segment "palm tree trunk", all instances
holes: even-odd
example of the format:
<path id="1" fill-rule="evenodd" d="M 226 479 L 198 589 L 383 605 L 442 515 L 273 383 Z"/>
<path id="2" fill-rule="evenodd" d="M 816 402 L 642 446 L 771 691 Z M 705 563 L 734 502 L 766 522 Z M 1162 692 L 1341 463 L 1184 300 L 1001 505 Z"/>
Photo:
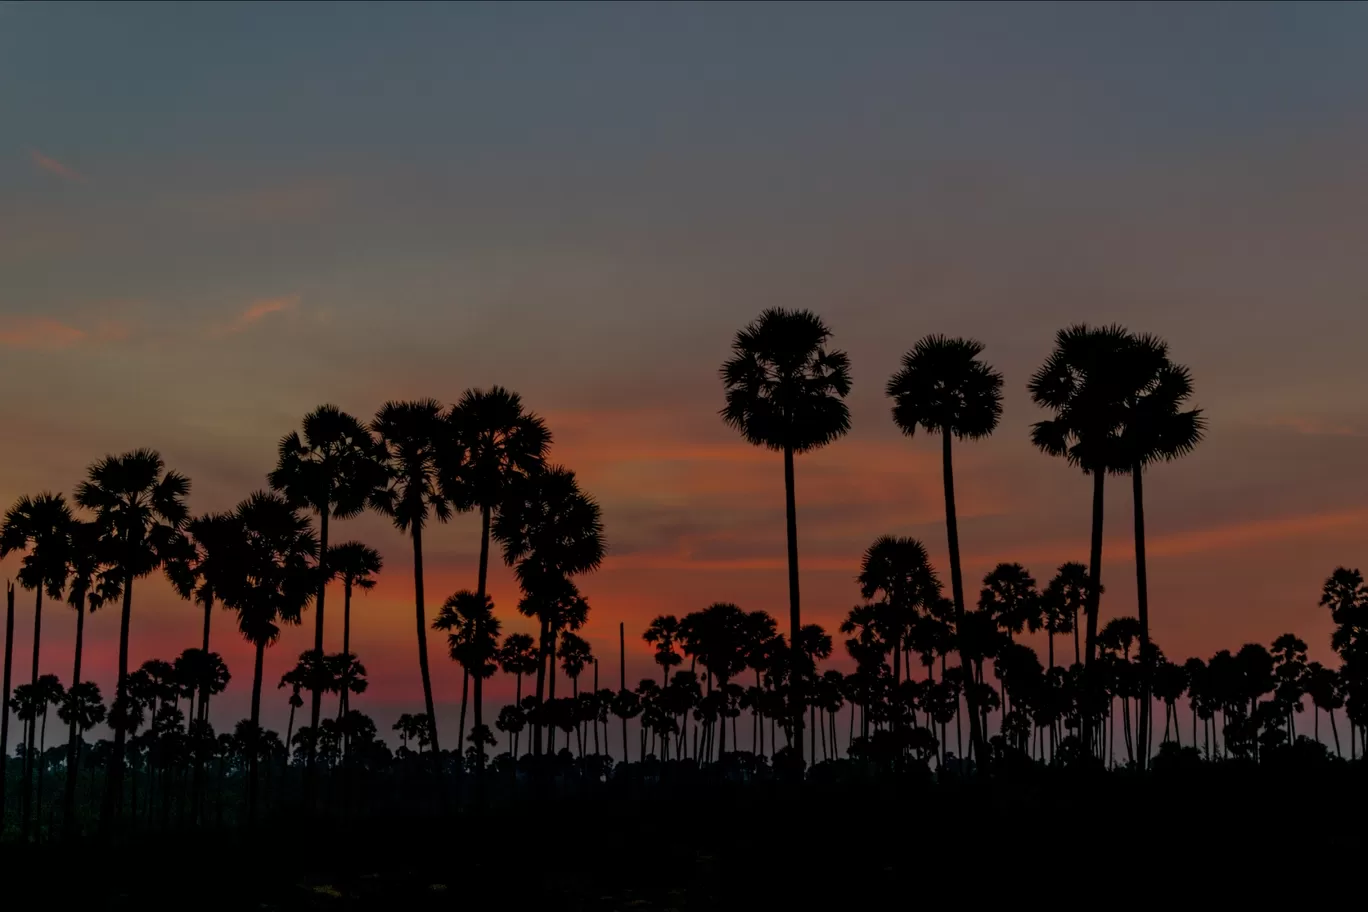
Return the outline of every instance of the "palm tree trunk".
<path id="1" fill-rule="evenodd" d="M 547 650 L 549 634 L 549 619 L 542 617 L 541 622 L 541 628 L 539 642 L 539 659 L 537 669 L 536 695 L 538 709 L 544 709 L 545 703 L 544 699 L 546 679 Z M 542 752 L 543 737 L 541 724 L 533 725 L 532 738 L 534 755 L 539 756 Z"/>
<path id="2" fill-rule="evenodd" d="M 624 693 L 626 689 L 625 684 L 625 624 L 620 621 L 619 628 L 620 664 L 620 693 Z M 623 761 L 624 765 L 630 762 L 630 755 L 628 747 L 627 720 L 625 715 L 621 717 L 623 746 Z"/>
<path id="3" fill-rule="evenodd" d="M 6 634 L 3 673 L 3 694 L 0 694 L 0 700 L 4 705 L 0 707 L 0 821 L 4 820 L 5 806 L 5 785 L 7 777 L 8 731 L 10 714 L 8 703 L 11 694 L 14 620 L 15 608 L 15 591 L 13 585 L 7 581 L 6 588 Z"/>
<path id="4" fill-rule="evenodd" d="M 260 749 L 259 725 L 265 642 L 259 640 L 256 644 L 250 719 L 251 723 L 249 752 L 248 793 L 247 797 L 248 809 L 248 823 L 250 827 L 255 823 L 258 764 Z"/>
<path id="5" fill-rule="evenodd" d="M 491 509 L 486 504 L 481 511 L 482 526 L 480 553 L 477 582 L 477 596 L 479 604 L 483 606 L 486 594 L 491 520 Z M 477 673 L 474 684 L 474 728 L 479 729 L 482 724 L 482 712 L 483 676 Z M 477 752 L 477 776 L 483 772 L 484 762 L 484 744 L 479 744 Z"/>
<path id="6" fill-rule="evenodd" d="M 24 789 L 22 804 L 21 838 L 27 842 L 31 824 L 31 795 L 33 784 L 33 756 L 35 733 L 35 725 L 31 722 L 28 727 L 23 773 Z M 36 597 L 33 640 L 32 647 L 31 684 L 36 697 L 36 685 L 38 674 L 41 628 L 41 612 L 43 596 L 41 581 L 36 590 Z M 5 700 L 10 697 L 6 693 Z"/>
<path id="7" fill-rule="evenodd" d="M 965 616 L 965 599 L 962 575 L 954 485 L 951 429 L 946 426 L 941 429 L 942 441 L 943 475 L 947 533 L 951 572 L 952 589 L 957 629 L 963 629 Z M 969 712 L 971 742 L 981 765 L 985 765 L 986 751 L 984 747 L 983 731 L 980 727 L 975 695 L 972 687 L 966 686 L 964 690 Z M 966 682 L 972 680 L 971 664 L 961 649 L 960 656 Z"/>
<path id="8" fill-rule="evenodd" d="M 412 527 L 412 536 L 414 555 L 415 600 L 416 622 L 420 670 L 424 692 L 425 708 L 427 714 L 435 774 L 440 778 L 442 770 L 442 764 L 431 684 L 426 637 L 426 626 L 424 610 L 424 601 L 421 524 L 415 523 Z"/>
<path id="9" fill-rule="evenodd" d="M 101 829 L 107 831 L 112 826 L 122 804 L 122 780 L 125 764 L 126 729 L 122 724 L 114 728 L 114 742 L 110 757 L 101 817 Z M 134 577 L 129 564 L 125 569 L 120 628 L 120 637 L 115 706 L 123 706 L 127 700 L 128 651 L 133 583 Z"/>
<path id="10" fill-rule="evenodd" d="M 78 780 L 79 750 L 78 720 L 76 712 L 72 712 L 69 727 L 67 771 L 63 810 L 64 838 L 69 839 L 75 835 L 75 799 Z M 74 665 L 72 681 L 73 688 L 80 683 L 83 645 L 83 633 L 85 610 L 85 589 L 79 589 L 73 594 L 77 612 Z"/>
<path id="11" fill-rule="evenodd" d="M 344 680 L 340 697 L 341 709 L 341 714 L 345 714 L 349 709 L 350 659 L 350 606 L 352 595 L 352 584 L 349 578 L 344 584 L 344 614 L 343 653 L 347 660 L 348 678 Z"/>
<path id="12" fill-rule="evenodd" d="M 1149 757 L 1151 704 L 1151 670 L 1147 581 L 1143 489 L 1143 466 L 1136 462 L 1131 471 L 1133 483 L 1135 554 L 1138 616 L 1140 632 L 1141 686 L 1141 700 L 1139 724 L 1141 743 L 1138 753 L 1142 762 L 1142 767 L 1147 766 Z"/>
<path id="13" fill-rule="evenodd" d="M 469 692 L 469 685 L 471 676 L 469 670 L 463 667 L 463 678 L 461 707 L 459 716 L 458 739 L 458 753 L 462 750 L 461 746 L 465 743 L 465 724 L 467 707 Z"/>
<path id="14" fill-rule="evenodd" d="M 790 610 L 790 645 L 794 647 L 794 656 L 797 656 L 798 633 L 801 628 L 794 467 L 794 454 L 791 446 L 785 445 L 784 452 L 787 552 Z M 803 707 L 801 674 L 794 673 L 790 675 L 792 692 L 791 696 L 792 740 L 800 765 L 803 755 Z"/>
<path id="15" fill-rule="evenodd" d="M 1086 606 L 1086 649 L 1085 678 L 1091 680 L 1096 651 L 1096 641 L 1100 600 L 1100 587 L 1103 533 L 1105 471 L 1096 468 L 1093 473 L 1093 492 L 1089 568 L 1089 589 Z M 1086 724 L 1091 725 L 1090 721 L 1085 720 Z"/>
<path id="16" fill-rule="evenodd" d="M 331 492 L 331 478 L 326 482 L 322 507 L 319 511 L 319 552 L 317 568 L 319 580 L 316 602 L 314 650 L 320 662 L 324 655 L 324 620 L 327 579 L 326 561 L 328 545 Z M 315 681 L 315 685 L 311 690 L 311 725 L 315 734 L 319 731 L 323 687 L 319 686 L 320 681 Z M 309 741 L 308 762 L 308 780 L 311 784 L 306 793 L 312 791 L 313 775 L 316 759 L 318 737 L 314 737 Z M 418 534 L 415 527 L 415 541 Z M 418 599 L 421 605 L 421 594 Z M 424 675 L 426 682 L 426 669 Z"/>
<path id="17" fill-rule="evenodd" d="M 548 642 L 546 658 L 547 690 L 547 703 L 555 700 L 556 680 L 556 674 L 554 661 L 556 645 L 557 629 L 548 623 L 547 630 Z M 555 722 L 547 721 L 548 754 L 555 756 L 556 729 Z"/>
<path id="18" fill-rule="evenodd" d="M 1328 713 L 1330 719 L 1333 737 L 1336 749 L 1337 756 L 1342 758 L 1342 752 L 1337 730 L 1337 726 L 1333 709 L 1330 709 Z"/>

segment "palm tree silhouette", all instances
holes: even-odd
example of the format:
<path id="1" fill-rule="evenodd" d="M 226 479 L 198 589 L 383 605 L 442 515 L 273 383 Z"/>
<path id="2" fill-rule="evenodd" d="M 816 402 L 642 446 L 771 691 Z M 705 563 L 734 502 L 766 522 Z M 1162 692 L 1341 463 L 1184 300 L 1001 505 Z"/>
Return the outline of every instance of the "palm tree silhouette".
<path id="1" fill-rule="evenodd" d="M 374 577 L 383 568 L 383 561 L 378 551 L 357 541 L 348 541 L 328 548 L 328 572 L 336 578 L 341 578 L 344 589 L 343 655 L 351 655 L 350 644 L 350 612 L 353 590 L 370 591 L 376 584 Z M 344 678 L 340 695 L 340 713 L 345 714 L 349 709 L 349 681 Z"/>
<path id="2" fill-rule="evenodd" d="M 589 665 L 593 663 L 594 659 L 590 645 L 586 640 L 571 632 L 566 632 L 561 637 L 556 657 L 560 659 L 562 669 L 572 683 L 572 702 L 579 704 L 578 678 Z M 582 727 L 577 720 L 575 728 L 579 755 L 583 756 L 583 746 Z"/>
<path id="3" fill-rule="evenodd" d="M 323 638 L 326 588 L 332 576 L 328 571 L 330 518 L 345 519 L 361 514 L 385 480 L 380 465 L 381 454 L 369 431 L 360 420 L 332 405 L 324 404 L 305 416 L 302 423 L 303 436 L 293 430 L 280 440 L 277 468 L 269 475 L 270 486 L 285 495 L 291 506 L 312 510 L 319 517 L 319 576 L 315 601 L 315 626 L 314 649 L 321 656 L 324 652 Z M 316 689 L 311 694 L 311 727 L 316 730 L 320 723 L 322 693 Z"/>
<path id="4" fill-rule="evenodd" d="M 891 623 L 884 625 L 883 635 L 892 648 L 893 658 L 892 674 L 895 687 L 902 678 L 901 656 L 903 643 L 920 616 L 941 596 L 941 585 L 930 563 L 925 547 L 916 539 L 881 536 L 865 551 L 858 580 L 863 598 L 870 599 L 879 596 L 887 607 L 886 613 Z"/>
<path id="5" fill-rule="evenodd" d="M 121 581 L 109 562 L 109 542 L 101 539 L 99 527 L 92 523 L 76 520 L 69 527 L 69 570 L 71 578 L 68 602 L 75 609 L 77 617 L 72 684 L 69 694 L 84 699 L 88 694 L 82 678 L 82 667 L 85 614 L 121 596 Z M 68 838 L 75 833 L 75 800 L 78 775 L 80 739 L 77 732 L 90 728 L 79 728 L 83 716 L 78 710 L 60 717 L 69 724 L 66 788 L 64 798 L 64 827 Z M 98 721 L 103 721 L 104 709 L 101 702 Z M 94 693 L 98 703 L 99 692 L 97 686 Z"/>
<path id="6" fill-rule="evenodd" d="M 433 629 L 447 632 L 450 657 L 461 665 L 463 670 L 462 702 L 458 743 L 463 743 L 465 735 L 465 717 L 469 680 L 473 675 L 478 681 L 491 676 L 496 668 L 500 622 L 493 615 L 493 602 L 487 595 L 482 597 L 468 590 L 461 590 L 447 598 L 432 624 Z M 483 726 L 482 709 L 479 698 L 481 692 L 477 684 L 474 723 L 476 728 Z"/>
<path id="7" fill-rule="evenodd" d="M 963 625 L 966 609 L 961 563 L 952 456 L 952 437 L 976 441 L 992 434 L 1000 420 L 1002 376 L 978 358 L 985 348 L 979 341 L 933 335 L 921 339 L 903 358 L 901 370 L 890 379 L 885 390 L 894 401 L 893 419 L 906 435 L 913 436 L 918 428 L 941 435 L 946 521 L 956 627 Z M 971 742 L 980 758 L 987 756 L 985 735 L 979 724 L 979 714 L 973 700 L 975 693 L 972 688 L 968 689 Z M 966 678 L 970 673 L 965 656 L 960 656 Z"/>
<path id="8" fill-rule="evenodd" d="M 660 615 L 652 620 L 642 635 L 644 641 L 655 646 L 654 660 L 662 669 L 662 687 L 668 686 L 671 669 L 682 662 L 682 658 L 676 650 L 676 644 L 680 634 L 680 623 L 678 618 L 673 615 Z"/>
<path id="9" fill-rule="evenodd" d="M 230 513 L 208 513 L 189 520 L 187 530 L 193 542 L 195 551 L 193 573 L 197 584 L 192 593 L 194 601 L 204 608 L 204 617 L 201 649 L 206 655 L 210 654 L 210 632 L 213 607 L 218 597 L 221 573 L 231 572 L 232 560 L 230 552 L 242 542 L 241 530 L 235 515 Z M 199 719 L 207 719 L 209 692 L 201 691 L 199 705 Z"/>
<path id="10" fill-rule="evenodd" d="M 844 401 L 852 386 L 847 353 L 826 348 L 832 334 L 822 320 L 811 311 L 771 308 L 735 335 L 731 358 L 720 368 L 727 401 L 720 415 L 751 444 L 783 452 L 786 502 L 787 549 L 791 639 L 796 639 L 801 626 L 794 470 L 794 456 L 819 448 L 845 435 L 850 429 L 849 411 Z M 794 676 L 792 736 L 798 759 L 802 757 L 803 704 L 799 676 Z"/>
<path id="11" fill-rule="evenodd" d="M 1315 715 L 1315 738 L 1319 743 L 1319 712 L 1324 711 L 1329 714 L 1333 738 L 1337 755 L 1342 756 L 1342 752 L 1334 712 L 1343 707 L 1344 701 L 1340 686 L 1339 675 L 1334 669 L 1325 667 L 1321 663 L 1312 661 L 1306 665 L 1306 692 L 1311 698 Z"/>
<path id="12" fill-rule="evenodd" d="M 127 716 L 128 651 L 134 581 L 162 567 L 173 580 L 182 579 L 188 571 L 187 555 L 188 545 L 182 531 L 189 518 L 185 502 L 191 485 L 188 478 L 167 469 L 159 454 L 144 448 L 117 456 L 108 456 L 91 466 L 75 497 L 79 504 L 95 513 L 104 537 L 111 543 L 111 562 L 122 577 L 122 602 L 117 684 L 113 715 L 120 721 Z M 116 725 L 102 812 L 102 826 L 111 826 L 121 807 L 126 735 L 126 725 Z"/>
<path id="13" fill-rule="evenodd" d="M 1082 664 L 1079 636 L 1079 612 L 1084 609 L 1088 601 L 1089 573 L 1085 565 L 1078 562 L 1066 562 L 1060 566 L 1042 594 L 1042 604 L 1045 628 L 1050 633 L 1050 668 L 1054 667 L 1053 637 L 1054 633 L 1072 633 L 1074 641 L 1074 664 Z"/>
<path id="14" fill-rule="evenodd" d="M 371 425 L 371 430 L 379 439 L 390 483 L 374 495 L 373 503 L 383 513 L 391 518 L 398 529 L 409 534 L 413 543 L 416 624 L 420 670 L 424 693 L 425 709 L 431 720 L 430 734 L 436 770 L 440 773 L 441 764 L 426 641 L 422 552 L 422 533 L 430 515 L 440 522 L 446 522 L 452 513 L 448 498 L 441 485 L 441 476 L 455 446 L 450 425 L 439 402 L 429 399 L 403 402 L 390 402 L 382 406 Z"/>
<path id="15" fill-rule="evenodd" d="M 12 677 L 13 644 L 15 600 L 15 592 L 13 584 L 6 580 L 6 631 L 3 673 L 3 692 L 0 692 L 0 701 L 8 707 Z M 4 821 L 6 792 L 8 748 L 8 732 L 10 712 L 0 710 L 0 821 Z"/>
<path id="16" fill-rule="evenodd" d="M 479 509 L 481 517 L 481 534 L 476 597 L 483 598 L 487 592 L 488 560 L 493 514 L 501 508 L 512 480 L 542 471 L 551 441 L 551 435 L 542 419 L 524 410 L 520 395 L 499 386 L 487 390 L 467 389 L 449 413 L 455 437 L 460 443 L 464 460 L 447 460 L 444 486 L 459 509 Z M 477 675 L 475 680 L 476 726 L 480 724 L 478 707 L 482 705 L 483 679 Z"/>
<path id="17" fill-rule="evenodd" d="M 30 686 L 37 692 L 41 633 L 41 611 L 44 592 L 52 599 L 60 598 L 66 585 L 71 548 L 72 516 L 63 495 L 44 492 L 36 498 L 23 496 L 7 511 L 0 529 L 0 559 L 16 551 L 26 551 L 17 577 L 21 585 L 35 592 L 35 612 Z M 22 837 L 27 840 L 30 824 L 34 739 L 34 725 L 28 724 L 23 768 L 24 796 L 22 804 Z"/>
<path id="18" fill-rule="evenodd" d="M 259 747 L 261 690 L 265 649 L 279 638 L 281 624 L 299 625 L 304 608 L 316 593 L 318 544 L 307 520 L 282 496 L 260 490 L 239 504 L 235 512 L 244 537 L 234 575 L 219 595 L 224 604 L 237 612 L 240 633 L 255 647 L 255 657 L 249 730 L 253 738 L 248 783 L 248 813 L 250 822 L 255 816 Z"/>
<path id="19" fill-rule="evenodd" d="M 500 668 L 506 674 L 515 675 L 515 700 L 513 705 L 516 709 L 522 702 L 522 679 L 524 675 L 535 674 L 539 664 L 539 657 L 533 637 L 523 633 L 512 633 L 505 638 L 497 659 Z M 517 756 L 518 747 L 517 738 L 522 726 L 520 721 L 518 728 L 513 731 L 514 739 L 510 746 L 513 757 Z"/>
<path id="20" fill-rule="evenodd" d="M 746 652 L 749 622 L 747 614 L 732 603 L 715 603 L 700 611 L 689 614 L 680 623 L 679 636 L 686 654 L 694 656 L 717 682 L 719 691 L 725 694 L 732 679 L 746 669 Z M 718 750 L 719 757 L 726 752 L 726 728 L 725 717 L 719 727 Z M 730 708 L 723 706 L 724 712 Z"/>
<path id="21" fill-rule="evenodd" d="M 74 785 L 84 742 L 83 736 L 106 719 L 106 711 L 98 684 L 92 681 L 80 681 L 67 690 L 63 701 L 58 711 L 59 718 L 78 733 L 69 749 L 68 760 L 68 793 L 64 799 L 64 827 L 69 838 L 75 834 L 77 826 L 75 811 L 75 790 Z"/>
<path id="22" fill-rule="evenodd" d="M 505 564 L 515 567 L 515 573 L 526 597 L 519 604 L 520 613 L 541 620 L 540 659 L 537 686 L 538 702 L 542 701 L 548 668 L 554 660 L 556 634 L 564 625 L 576 630 L 582 623 L 588 606 L 569 577 L 597 569 L 604 556 L 603 531 L 600 508 L 594 500 L 579 489 L 574 473 L 561 467 L 549 467 L 540 473 L 511 476 L 504 501 L 494 522 L 493 537 L 502 543 Z M 534 752 L 541 752 L 541 726 L 533 730 Z M 554 698 L 555 674 L 550 675 L 550 698 Z"/>
<path id="23" fill-rule="evenodd" d="M 1192 451 L 1202 437 L 1205 421 L 1199 409 L 1184 410 L 1184 405 L 1193 393 L 1190 373 L 1187 367 L 1169 362 L 1166 343 L 1152 335 L 1135 336 L 1133 358 L 1139 371 L 1149 372 L 1136 377 L 1137 387 L 1127 400 L 1120 437 L 1120 455 L 1129 465 L 1133 488 L 1138 614 L 1141 652 L 1146 652 L 1150 644 L 1144 522 L 1143 477 L 1146 467 L 1158 461 L 1173 461 Z M 1140 752 L 1141 757 L 1148 757 L 1149 720 L 1151 684 L 1148 663 L 1141 663 L 1141 683 L 1140 732 L 1146 746 Z"/>

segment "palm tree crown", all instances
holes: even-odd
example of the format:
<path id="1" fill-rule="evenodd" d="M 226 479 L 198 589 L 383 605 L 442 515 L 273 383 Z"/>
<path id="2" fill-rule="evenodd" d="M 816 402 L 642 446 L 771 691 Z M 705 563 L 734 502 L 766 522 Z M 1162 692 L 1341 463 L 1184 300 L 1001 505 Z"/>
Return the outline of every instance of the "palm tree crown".
<path id="1" fill-rule="evenodd" d="M 990 435 L 996 427 L 1002 413 L 1001 394 L 1003 376 L 978 358 L 985 346 L 976 340 L 932 335 L 919 340 L 903 357 L 902 368 L 887 383 L 887 395 L 894 399 L 893 414 L 895 423 L 910 437 L 919 427 L 930 433 L 950 433 L 961 439 L 978 439 Z"/>
<path id="2" fill-rule="evenodd" d="M 721 414 L 724 420 L 752 444 L 800 453 L 825 445 L 848 432 L 850 425 L 849 412 L 844 400 L 852 387 L 847 353 L 825 348 L 832 333 L 818 316 L 807 310 L 795 311 L 777 308 L 764 311 L 757 320 L 738 332 L 732 347 L 732 356 L 721 368 L 727 403 Z"/>

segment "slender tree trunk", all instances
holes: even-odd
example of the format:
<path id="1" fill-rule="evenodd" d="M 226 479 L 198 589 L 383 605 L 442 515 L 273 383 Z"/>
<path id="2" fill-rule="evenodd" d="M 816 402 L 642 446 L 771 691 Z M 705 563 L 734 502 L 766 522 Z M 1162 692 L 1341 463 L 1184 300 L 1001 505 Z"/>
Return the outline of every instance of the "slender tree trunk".
<path id="1" fill-rule="evenodd" d="M 28 726 L 23 772 L 23 787 L 21 837 L 24 842 L 28 840 L 31 824 L 32 798 L 34 766 L 33 755 L 35 743 L 35 725 L 32 721 Z M 33 642 L 32 646 L 31 685 L 36 697 L 40 649 L 41 627 L 41 613 L 43 597 L 43 589 L 40 581 L 36 594 Z M 5 694 L 5 699 L 9 699 L 9 694 Z"/>
<path id="2" fill-rule="evenodd" d="M 544 715 L 547 656 L 549 636 L 549 620 L 542 617 L 539 644 L 539 659 L 537 669 L 536 694 L 538 707 Z M 541 723 L 533 726 L 532 736 L 534 756 L 540 756 L 542 752 L 543 736 Z"/>
<path id="3" fill-rule="evenodd" d="M 247 798 L 249 827 L 255 824 L 258 766 L 261 743 L 259 721 L 265 645 L 263 640 L 256 643 L 252 696 L 251 701 L 251 741 L 249 748 L 248 793 Z"/>
<path id="4" fill-rule="evenodd" d="M 1150 735 L 1152 677 L 1147 586 L 1143 485 L 1143 466 L 1137 462 L 1132 468 L 1134 512 L 1135 559 L 1136 569 L 1138 615 L 1140 630 L 1141 688 L 1141 700 L 1139 724 L 1142 742 L 1137 752 L 1142 760 L 1142 766 L 1148 766 Z"/>
<path id="5" fill-rule="evenodd" d="M 1342 752 L 1337 730 L 1337 726 L 1333 709 L 1328 712 L 1330 720 L 1337 756 L 1342 758 Z"/>
<path id="6" fill-rule="evenodd" d="M 477 594 L 478 602 L 482 607 L 486 596 L 491 520 L 491 508 L 486 505 L 481 508 L 481 542 L 477 582 Z M 482 726 L 483 682 L 483 675 L 476 673 L 474 684 L 474 726 L 477 730 Z M 484 745 L 480 743 L 477 747 L 477 762 L 476 771 L 478 777 L 482 774 L 484 766 Z"/>
<path id="7" fill-rule="evenodd" d="M 442 771 L 441 751 L 439 745 L 428 659 L 424 605 L 423 570 L 422 559 L 422 525 L 416 522 L 412 527 L 412 537 L 414 552 L 414 564 L 416 627 L 418 644 L 420 670 L 424 692 L 425 708 L 428 720 L 435 774 L 440 778 Z"/>
<path id="8" fill-rule="evenodd" d="M 471 675 L 468 669 L 463 668 L 463 675 L 461 707 L 459 716 L 458 737 L 458 755 L 462 750 L 462 745 L 466 742 L 465 725 Z"/>
<path id="9" fill-rule="evenodd" d="M 790 611 L 790 644 L 796 665 L 791 671 L 791 709 L 792 740 L 800 766 L 803 758 L 803 699 L 801 675 L 797 673 L 796 660 L 798 653 L 798 635 L 801 628 L 795 485 L 793 448 L 786 445 L 784 451 L 787 547 Z"/>
<path id="10" fill-rule="evenodd" d="M 1055 667 L 1054 648 L 1054 640 L 1055 632 L 1052 626 L 1048 634 L 1048 660 L 1049 662 L 1048 669 L 1051 670 Z"/>
<path id="11" fill-rule="evenodd" d="M 75 800 L 78 781 L 79 751 L 79 735 L 77 714 L 73 711 L 69 724 L 69 734 L 66 785 L 64 798 L 63 815 L 64 838 L 70 840 L 75 834 Z M 84 589 L 78 589 L 73 600 L 76 604 L 77 616 L 74 663 L 72 681 L 73 688 L 80 683 L 83 645 L 83 629 L 86 610 L 85 603 L 86 593 Z"/>
<path id="12" fill-rule="evenodd" d="M 546 658 L 547 690 L 547 702 L 550 703 L 555 700 L 556 682 L 556 675 L 554 659 L 556 648 L 556 640 L 558 632 L 555 627 L 548 624 L 548 645 Z M 555 756 L 556 728 L 554 722 L 548 722 L 547 726 L 548 744 L 548 752 L 551 756 Z"/>
<path id="13" fill-rule="evenodd" d="M 344 681 L 340 698 L 342 716 L 349 710 L 349 702 L 351 673 L 350 652 L 350 607 L 352 596 L 352 583 L 349 579 L 344 582 L 344 614 L 343 653 L 346 658 L 347 677 Z"/>
<path id="14" fill-rule="evenodd" d="M 0 822 L 3 822 L 5 815 L 5 785 L 7 778 L 8 739 L 9 720 L 11 715 L 8 705 L 11 693 L 12 675 L 13 641 L 15 605 L 15 591 L 12 583 L 6 582 L 6 634 L 3 673 L 3 694 L 0 694 L 0 707 Z"/>
<path id="15" fill-rule="evenodd" d="M 951 429 L 947 426 L 941 429 L 942 439 L 943 473 L 948 546 L 951 568 L 951 579 L 957 629 L 963 630 L 966 611 L 962 575 L 954 485 Z M 971 742 L 979 758 L 980 765 L 986 765 L 986 751 L 974 692 L 972 686 L 965 686 L 964 693 L 969 712 Z M 971 664 L 961 649 L 960 658 L 967 685 L 973 678 Z"/>
<path id="16" fill-rule="evenodd" d="M 101 828 L 107 831 L 113 824 L 122 804 L 122 781 L 125 764 L 126 729 L 122 724 L 114 728 L 114 742 L 110 757 L 101 818 Z M 128 650 L 132 595 L 134 577 L 130 569 L 126 569 L 125 574 L 120 627 L 120 637 L 115 706 L 125 705 L 127 698 Z"/>
<path id="17" fill-rule="evenodd" d="M 620 693 L 624 693 L 626 689 L 625 682 L 625 623 L 619 623 L 620 669 Z M 623 761 L 624 765 L 630 762 L 630 755 L 628 746 L 627 719 L 625 715 L 621 717 L 623 748 Z"/>
<path id="18" fill-rule="evenodd" d="M 1086 617 L 1086 646 L 1085 679 L 1088 687 L 1092 687 L 1093 667 L 1095 662 L 1098 619 L 1100 604 L 1100 586 L 1103 537 L 1104 499 L 1105 470 L 1093 470 L 1093 489 L 1089 571 L 1089 590 L 1085 607 Z"/>

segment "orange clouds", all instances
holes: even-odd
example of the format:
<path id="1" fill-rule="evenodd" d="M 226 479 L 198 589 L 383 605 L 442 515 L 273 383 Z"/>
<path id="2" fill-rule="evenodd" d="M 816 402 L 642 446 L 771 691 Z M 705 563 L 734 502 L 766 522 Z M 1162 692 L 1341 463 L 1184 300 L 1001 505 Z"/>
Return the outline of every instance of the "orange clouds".
<path id="1" fill-rule="evenodd" d="M 14 317 L 0 321 L 0 346 L 14 349 L 38 351 L 51 351 L 69 348 L 84 341 L 88 336 L 85 331 L 49 318 L 39 317 Z"/>
<path id="2" fill-rule="evenodd" d="M 42 171 L 56 176 L 64 180 L 76 182 L 83 182 L 87 179 L 74 169 L 53 158 L 45 155 L 36 148 L 30 148 L 30 158 L 33 164 Z"/>
<path id="3" fill-rule="evenodd" d="M 228 325 L 215 327 L 214 335 L 229 335 L 243 332 L 271 315 L 293 310 L 300 302 L 300 295 L 293 294 L 278 297 L 259 299 L 252 302 Z"/>

